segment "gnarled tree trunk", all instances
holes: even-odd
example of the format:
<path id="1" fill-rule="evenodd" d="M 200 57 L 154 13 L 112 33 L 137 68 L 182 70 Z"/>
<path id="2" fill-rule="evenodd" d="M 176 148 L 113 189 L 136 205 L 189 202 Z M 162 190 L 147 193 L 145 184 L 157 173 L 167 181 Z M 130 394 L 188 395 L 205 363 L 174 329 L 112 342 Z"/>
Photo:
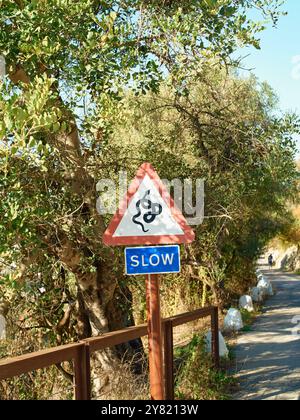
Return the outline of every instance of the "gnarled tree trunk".
<path id="1" fill-rule="evenodd" d="M 102 259 L 97 264 L 92 270 L 83 266 L 88 252 L 84 246 L 80 250 L 78 244 L 70 240 L 58 225 L 55 234 L 45 228 L 40 232 L 41 238 L 48 248 L 49 253 L 56 256 L 63 266 L 75 276 L 78 288 L 77 315 L 78 324 L 77 329 L 79 338 L 84 338 L 90 335 L 98 336 L 109 331 L 108 307 L 113 308 L 112 303 L 117 285 L 117 281 L 112 274 L 109 263 Z M 58 99 L 56 105 L 61 107 L 64 117 L 68 119 L 68 124 L 71 128 L 71 132 L 54 136 L 50 139 L 61 152 L 61 156 L 65 158 L 69 166 L 73 167 L 70 187 L 73 193 L 77 195 L 83 193 L 83 205 L 88 218 L 92 218 L 96 221 L 93 238 L 85 238 L 87 244 L 100 239 L 105 227 L 101 216 L 97 214 L 95 205 L 96 201 L 93 189 L 94 183 L 86 169 L 80 146 L 80 139 L 74 118 L 71 112 L 65 110 L 62 100 Z M 95 396 L 100 398 L 102 393 L 109 391 L 110 383 L 110 377 L 119 366 L 120 361 L 117 350 L 113 348 L 97 352 L 93 355 L 92 364 L 94 391 Z M 29 78 L 20 65 L 15 65 L 15 71 L 9 75 L 13 83 L 17 84 L 21 81 L 26 84 L 30 83 Z M 117 326 L 114 319 L 114 327 L 123 328 L 122 322 Z M 56 240 L 59 235 L 59 241 Z"/>

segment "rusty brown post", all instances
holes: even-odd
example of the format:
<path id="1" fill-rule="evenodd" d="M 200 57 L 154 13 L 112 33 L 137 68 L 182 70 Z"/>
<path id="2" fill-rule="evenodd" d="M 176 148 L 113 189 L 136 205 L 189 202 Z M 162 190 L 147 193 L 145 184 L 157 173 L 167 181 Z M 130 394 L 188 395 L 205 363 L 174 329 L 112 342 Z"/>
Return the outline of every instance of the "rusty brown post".
<path id="1" fill-rule="evenodd" d="M 212 341 L 212 355 L 214 363 L 215 369 L 219 369 L 220 362 L 219 357 L 219 332 L 218 311 L 218 307 L 214 307 L 212 308 L 211 321 Z"/>
<path id="2" fill-rule="evenodd" d="M 86 400 L 90 399 L 90 361 L 89 346 L 84 343 L 79 347 L 78 347 L 76 356 L 74 359 L 74 374 L 75 396 L 75 400 Z"/>
<path id="3" fill-rule="evenodd" d="M 160 305 L 160 280 L 158 275 L 150 274 L 146 276 L 146 292 L 147 312 L 148 332 L 149 354 L 149 366 L 151 400 L 164 400 L 163 372 L 163 362 L 162 347 L 163 343 L 162 336 L 162 329 Z"/>
<path id="4" fill-rule="evenodd" d="M 165 388 L 165 400 L 174 400 L 174 367 L 173 362 L 174 364 L 173 355 L 173 325 L 172 321 L 165 320 L 164 325 L 164 366 Z"/>
<path id="5" fill-rule="evenodd" d="M 86 384 L 85 382 L 86 390 L 86 400 L 91 400 L 91 375 L 90 356 L 90 348 L 89 343 L 85 343 L 85 361 L 86 379 Z"/>

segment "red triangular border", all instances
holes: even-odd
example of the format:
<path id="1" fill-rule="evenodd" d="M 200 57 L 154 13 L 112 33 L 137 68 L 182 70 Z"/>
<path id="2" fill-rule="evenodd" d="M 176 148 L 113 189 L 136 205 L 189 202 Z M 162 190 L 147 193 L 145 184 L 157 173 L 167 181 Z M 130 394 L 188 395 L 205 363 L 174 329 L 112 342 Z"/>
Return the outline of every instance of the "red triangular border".
<path id="1" fill-rule="evenodd" d="M 102 237 L 103 243 L 109 246 L 128 245 L 148 245 L 171 244 L 192 243 L 195 238 L 194 232 L 187 222 L 180 210 L 177 207 L 157 173 L 150 163 L 144 163 L 138 170 L 136 176 L 130 185 L 126 195 L 123 200 L 119 208 L 113 217 L 108 227 Z M 133 197 L 137 191 L 141 183 L 147 174 L 154 183 L 162 197 L 170 209 L 171 213 L 175 220 L 180 226 L 184 233 L 183 235 L 172 235 L 150 236 L 136 236 L 112 237 L 122 219 Z"/>

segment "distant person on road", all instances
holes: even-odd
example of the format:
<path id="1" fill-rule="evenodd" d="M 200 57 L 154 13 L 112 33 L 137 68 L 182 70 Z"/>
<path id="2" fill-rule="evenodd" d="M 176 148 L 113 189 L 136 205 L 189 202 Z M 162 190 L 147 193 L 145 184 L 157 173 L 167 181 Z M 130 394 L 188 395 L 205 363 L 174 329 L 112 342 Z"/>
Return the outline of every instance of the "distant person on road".
<path id="1" fill-rule="evenodd" d="M 268 258 L 268 261 L 269 269 L 272 269 L 274 261 L 273 256 L 271 253 Z"/>

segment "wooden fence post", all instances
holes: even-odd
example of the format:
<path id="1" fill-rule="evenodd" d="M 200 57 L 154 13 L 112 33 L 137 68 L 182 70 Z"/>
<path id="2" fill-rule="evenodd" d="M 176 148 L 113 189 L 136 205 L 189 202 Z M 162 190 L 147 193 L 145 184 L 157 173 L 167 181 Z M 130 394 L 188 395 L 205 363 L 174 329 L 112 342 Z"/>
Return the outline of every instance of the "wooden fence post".
<path id="1" fill-rule="evenodd" d="M 90 360 L 89 343 L 82 343 L 81 347 L 78 347 L 76 356 L 74 359 L 75 398 L 77 400 L 89 400 L 91 397 L 91 392 L 90 369 Z"/>
<path id="2" fill-rule="evenodd" d="M 212 310 L 211 318 L 211 322 L 212 342 L 211 340 L 212 348 L 212 355 L 214 363 L 215 369 L 219 369 L 220 364 L 219 353 L 219 332 L 218 311 L 218 307 L 213 307 Z"/>
<path id="3" fill-rule="evenodd" d="M 165 400 L 174 400 L 174 367 L 173 362 L 174 364 L 173 347 L 173 325 L 172 321 L 165 321 L 164 324 L 164 369 L 165 391 Z"/>

